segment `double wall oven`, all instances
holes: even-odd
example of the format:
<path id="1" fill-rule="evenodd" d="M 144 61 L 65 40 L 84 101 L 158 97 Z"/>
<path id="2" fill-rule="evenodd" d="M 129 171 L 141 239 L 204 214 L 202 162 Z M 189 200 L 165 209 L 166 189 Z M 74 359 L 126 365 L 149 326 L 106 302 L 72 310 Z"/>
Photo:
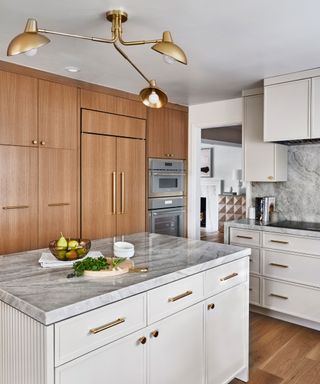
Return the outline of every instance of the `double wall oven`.
<path id="1" fill-rule="evenodd" d="M 185 168 L 183 160 L 149 159 L 149 199 L 148 203 L 149 223 L 149 231 L 162 234 L 166 234 L 180 237 L 185 236 Z"/>

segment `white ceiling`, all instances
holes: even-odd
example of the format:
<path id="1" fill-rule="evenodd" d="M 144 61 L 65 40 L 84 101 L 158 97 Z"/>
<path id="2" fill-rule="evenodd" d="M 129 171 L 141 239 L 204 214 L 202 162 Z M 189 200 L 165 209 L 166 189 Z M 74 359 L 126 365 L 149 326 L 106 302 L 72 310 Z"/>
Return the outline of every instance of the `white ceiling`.
<path id="1" fill-rule="evenodd" d="M 170 101 L 190 105 L 231 98 L 240 96 L 241 89 L 250 88 L 266 77 L 320 66 L 320 51 L 319 47 L 320 29 L 320 0 L 164 0 L 160 1 L 144 0 L 56 0 L 52 1 L 40 0 L 0 0 L 0 59 L 10 62 L 28 66 L 102 85 L 137 93 L 145 86 L 145 82 L 114 49 L 111 45 L 48 35 L 52 42 L 40 49 L 37 56 L 29 57 L 22 55 L 15 57 L 6 57 L 6 51 L 9 41 L 17 34 L 22 32 L 27 18 L 32 17 L 38 19 L 39 27 L 71 33 L 110 38 L 110 23 L 103 18 L 106 10 L 122 8 L 128 12 L 130 18 L 124 25 L 124 38 L 128 40 L 160 38 L 163 30 L 170 30 L 175 42 L 183 48 L 189 59 L 188 67 L 180 64 L 169 65 L 164 63 L 161 56 L 146 46 L 124 47 L 125 51 L 149 78 L 157 80 L 158 84 L 168 95 Z M 70 74 L 64 70 L 64 66 L 77 66 L 82 69 L 78 74 Z"/>

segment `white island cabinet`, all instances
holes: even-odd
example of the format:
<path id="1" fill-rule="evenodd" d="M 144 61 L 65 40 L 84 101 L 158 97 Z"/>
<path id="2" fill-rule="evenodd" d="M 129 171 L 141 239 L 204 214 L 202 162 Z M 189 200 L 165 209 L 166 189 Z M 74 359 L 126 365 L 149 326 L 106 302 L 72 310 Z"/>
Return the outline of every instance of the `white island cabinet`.
<path id="1" fill-rule="evenodd" d="M 0 327 L 0 384 L 176 384 L 226 384 L 235 377 L 248 382 L 248 268 L 250 250 L 241 248 L 182 239 L 188 244 L 189 254 L 177 256 L 177 262 L 170 273 L 157 277 L 140 274 L 135 277 L 131 274 L 120 279 L 110 278 L 109 282 L 113 287 L 123 283 L 126 278 L 140 281 L 127 287 L 132 293 L 123 298 L 124 291 L 112 291 L 113 297 L 118 295 L 118 300 L 84 312 L 52 321 L 49 316 L 43 322 L 33 319 L 19 308 L 14 308 L 2 300 L 0 307 L 1 322 Z M 100 283 L 84 278 L 75 278 L 69 283 L 69 289 L 84 290 L 91 284 L 107 284 L 105 278 L 100 279 Z M 153 245 L 159 240 L 174 238 L 153 234 Z M 59 318 L 68 310 L 64 308 L 50 314 Z M 149 266 L 150 270 L 157 259 L 153 253 Z M 194 260 L 190 253 L 190 246 L 196 255 Z M 0 280 L 0 294 L 4 292 Z M 144 289 L 137 293 L 140 286 Z M 77 309 L 82 305 L 78 301 Z"/>

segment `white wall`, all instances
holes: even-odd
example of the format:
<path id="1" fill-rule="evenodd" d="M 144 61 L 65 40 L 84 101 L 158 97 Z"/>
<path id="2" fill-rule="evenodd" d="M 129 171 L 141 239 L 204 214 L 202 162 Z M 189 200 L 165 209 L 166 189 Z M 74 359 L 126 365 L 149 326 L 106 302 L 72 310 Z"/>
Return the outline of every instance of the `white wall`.
<path id="1" fill-rule="evenodd" d="M 201 128 L 210 128 L 222 126 L 242 125 L 242 98 L 233 99 L 191 106 L 189 108 L 189 164 L 188 203 L 188 236 L 197 239 L 200 237 L 200 224 L 199 220 L 200 204 L 200 155 L 201 133 Z"/>

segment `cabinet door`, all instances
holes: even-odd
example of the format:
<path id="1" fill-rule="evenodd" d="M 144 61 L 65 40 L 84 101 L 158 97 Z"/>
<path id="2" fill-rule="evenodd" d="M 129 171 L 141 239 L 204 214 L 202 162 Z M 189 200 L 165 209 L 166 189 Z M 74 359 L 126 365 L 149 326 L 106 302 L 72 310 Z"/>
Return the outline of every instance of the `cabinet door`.
<path id="1" fill-rule="evenodd" d="M 37 79 L 2 71 L 0 71 L 0 144 L 6 144 L 32 146 L 37 144 L 31 143 L 37 140 L 38 136 L 37 127 Z"/>
<path id="2" fill-rule="evenodd" d="M 76 150 L 66 150 L 60 149 L 40 148 L 39 153 L 39 247 L 47 247 L 50 240 L 59 238 L 61 232 L 67 237 L 75 238 L 79 237 L 78 214 L 78 200 L 80 185 L 80 178 Z"/>
<path id="3" fill-rule="evenodd" d="M 117 138 L 117 176 L 118 180 L 117 229 L 117 234 L 120 235 L 138 232 L 145 231 L 145 141 L 125 138 Z"/>
<path id="4" fill-rule="evenodd" d="M 148 365 L 149 371 L 149 384 L 175 384 L 179 383 L 188 384 L 199 384 L 203 383 L 204 374 L 203 333 L 203 310 L 202 303 L 201 303 L 188 308 L 154 324 L 149 330 L 150 339 L 148 346 L 148 353 L 149 361 Z M 156 337 L 152 336 L 152 332 L 156 332 Z M 215 384 L 220 384 L 216 381 Z"/>
<path id="5" fill-rule="evenodd" d="M 47 81 L 39 80 L 39 140 L 41 145 L 52 148 L 76 149 L 78 146 L 78 132 L 80 129 L 78 126 L 78 93 L 77 88 Z"/>
<path id="6" fill-rule="evenodd" d="M 142 332 L 137 332 L 133 334 L 83 356 L 57 368 L 55 376 L 56 379 L 55 384 L 87 384 L 91 383 L 98 384 L 146 384 L 145 352 L 146 346 L 139 342 L 140 337 L 144 336 Z"/>
<path id="7" fill-rule="evenodd" d="M 264 113 L 264 141 L 281 141 L 301 139 L 306 139 L 310 137 L 309 99 L 310 80 L 305 79 L 296 81 L 266 86 L 264 89 L 265 94 Z"/>
<path id="8" fill-rule="evenodd" d="M 311 127 L 311 138 L 320 138 L 320 77 L 315 77 L 317 78 L 312 78 L 312 103 L 311 110 L 312 114 Z"/>
<path id="9" fill-rule="evenodd" d="M 86 134 L 82 134 L 82 199 L 81 208 L 82 212 L 81 217 L 82 237 L 92 239 L 103 238 L 113 236 L 116 234 L 116 159 L 116 138 L 114 137 Z"/>
<path id="10" fill-rule="evenodd" d="M 205 340 L 206 354 L 207 380 L 207 384 L 221 384 L 229 382 L 238 372 L 247 367 L 248 363 L 248 284 L 241 284 L 208 299 L 205 304 L 206 313 L 205 318 L 205 330 L 206 336 Z"/>
<path id="11" fill-rule="evenodd" d="M 37 204 L 38 179 L 37 164 L 37 149 L 33 148 L 9 146 L 0 146 L 0 193 L 0 202 L 1 206 L 0 213 L 0 254 L 15 252 L 37 248 L 38 229 Z"/>

